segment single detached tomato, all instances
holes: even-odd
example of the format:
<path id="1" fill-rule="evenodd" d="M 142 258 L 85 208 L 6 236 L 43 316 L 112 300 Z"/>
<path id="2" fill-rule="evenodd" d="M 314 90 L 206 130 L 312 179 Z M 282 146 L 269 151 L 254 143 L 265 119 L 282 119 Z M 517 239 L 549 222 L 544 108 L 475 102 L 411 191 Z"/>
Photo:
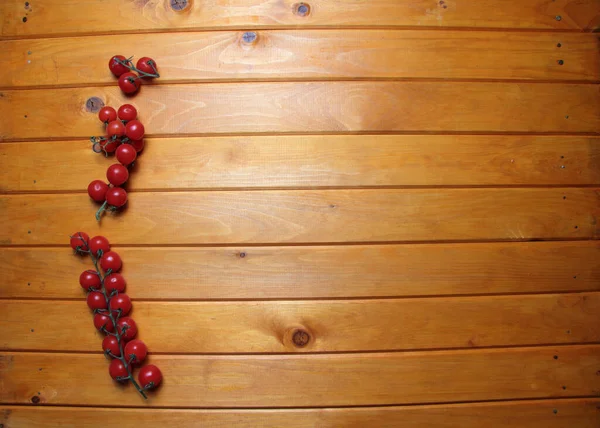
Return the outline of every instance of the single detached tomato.
<path id="1" fill-rule="evenodd" d="M 104 352 L 108 355 L 109 351 L 111 355 L 115 357 L 119 357 L 121 356 L 121 352 L 119 344 L 115 336 L 109 335 L 103 339 L 102 344 L 102 348 Z"/>
<path id="2" fill-rule="evenodd" d="M 109 154 L 111 154 L 115 152 L 117 148 L 121 141 L 117 138 L 118 139 L 112 139 L 104 141 L 101 146 L 104 151 Z"/>
<path id="3" fill-rule="evenodd" d="M 126 129 L 124 124 L 119 120 L 114 120 L 110 122 L 109 122 L 106 129 L 107 134 L 109 138 L 114 136 L 119 137 L 121 137 L 125 135 Z"/>
<path id="4" fill-rule="evenodd" d="M 157 74 L 158 72 L 156 63 L 152 58 L 146 57 L 141 57 L 137 62 L 136 64 L 136 68 L 142 72 L 150 74 Z M 151 76 L 146 76 L 149 77 Z"/>
<path id="5" fill-rule="evenodd" d="M 128 60 L 122 55 L 114 55 L 109 61 L 108 65 L 111 72 L 117 77 L 118 77 L 127 72 L 129 72 L 129 68 L 122 64 L 117 61 L 118 60 L 123 61 L 121 62 L 125 62 Z"/>
<path id="6" fill-rule="evenodd" d="M 71 248 L 77 251 L 87 251 L 89 248 L 88 241 L 89 243 L 89 235 L 83 232 L 77 232 L 71 236 L 70 240 L 70 244 Z"/>
<path id="7" fill-rule="evenodd" d="M 139 140 L 130 140 L 129 143 L 130 144 L 133 146 L 138 153 L 144 149 L 145 143 L 143 139 Z"/>
<path id="8" fill-rule="evenodd" d="M 112 273 L 105 277 L 104 284 L 105 290 L 108 295 L 110 295 L 115 291 L 119 293 L 124 292 L 126 286 L 126 282 L 124 278 L 121 274 L 117 273 Z"/>
<path id="9" fill-rule="evenodd" d="M 143 125 L 140 121 L 136 119 L 131 121 L 126 124 L 126 128 L 125 135 L 131 140 L 141 140 L 144 136 L 145 130 Z"/>
<path id="10" fill-rule="evenodd" d="M 138 379 L 140 386 L 144 389 L 152 389 L 158 387 L 162 381 L 162 374 L 159 368 L 154 365 L 147 365 L 140 368 L 138 375 Z"/>
<path id="11" fill-rule="evenodd" d="M 114 108 L 109 106 L 104 106 L 99 112 L 98 116 L 100 121 L 106 124 L 117 119 L 117 113 Z"/>
<path id="12" fill-rule="evenodd" d="M 143 341 L 136 339 L 127 343 L 124 349 L 125 358 L 128 362 L 130 361 L 134 364 L 141 364 L 147 356 L 147 347 Z"/>
<path id="13" fill-rule="evenodd" d="M 110 300 L 110 307 L 112 312 L 114 317 L 118 315 L 122 317 L 128 315 L 132 308 L 132 304 L 130 299 L 127 294 L 120 294 L 113 296 Z"/>
<path id="14" fill-rule="evenodd" d="M 116 151 L 116 157 L 119 162 L 125 166 L 129 165 L 134 162 L 137 156 L 137 152 L 135 148 L 130 144 L 125 143 L 119 146 Z"/>
<path id="15" fill-rule="evenodd" d="M 108 185 L 100 180 L 93 180 L 88 186 L 88 194 L 93 201 L 98 202 L 104 202 L 106 193 L 108 189 Z"/>
<path id="16" fill-rule="evenodd" d="M 141 83 L 140 79 L 137 74 L 132 72 L 128 72 L 123 74 L 119 77 L 118 84 L 121 90 L 126 94 L 132 94 L 136 92 L 139 88 Z"/>
<path id="17" fill-rule="evenodd" d="M 135 107 L 133 105 L 129 104 L 123 104 L 118 110 L 118 118 L 123 121 L 127 122 L 133 120 L 137 118 L 137 111 Z"/>
<path id="18" fill-rule="evenodd" d="M 111 184 L 115 186 L 119 186 L 123 184 L 127 181 L 129 177 L 129 173 L 128 169 L 124 166 L 120 164 L 113 164 L 107 169 L 107 173 L 106 175 L 108 180 Z"/>
<path id="19" fill-rule="evenodd" d="M 106 272 L 110 269 L 112 272 L 116 272 L 120 270 L 122 266 L 122 262 L 120 257 L 117 252 L 111 251 L 107 251 L 109 252 L 104 253 L 100 260 L 100 265 L 102 269 Z"/>
<path id="20" fill-rule="evenodd" d="M 109 373 L 112 378 L 117 381 L 125 381 L 129 375 L 127 369 L 123 363 L 120 359 L 113 359 L 109 366 Z"/>
<path id="21" fill-rule="evenodd" d="M 137 333 L 137 326 L 135 322 L 132 318 L 126 316 L 121 318 L 117 322 L 117 327 L 122 336 L 121 336 L 123 341 L 126 342 L 133 339 Z"/>
<path id="22" fill-rule="evenodd" d="M 79 280 L 81 287 L 87 291 L 93 289 L 97 290 L 101 288 L 101 280 L 97 272 L 93 270 L 87 270 L 82 272 L 80 276 Z"/>
<path id="23" fill-rule="evenodd" d="M 109 316 L 106 315 L 102 313 L 96 313 L 93 318 L 94 326 L 100 331 L 105 330 L 108 332 L 113 333 L 114 331 L 114 326 Z"/>
<path id="24" fill-rule="evenodd" d="M 119 208 L 123 207 L 127 202 L 127 192 L 123 189 L 119 187 L 112 187 L 107 193 L 106 198 L 106 202 L 110 205 Z"/>
<path id="25" fill-rule="evenodd" d="M 108 239 L 103 236 L 96 236 L 91 238 L 89 242 L 89 246 L 91 251 L 97 258 L 100 254 L 100 250 L 103 254 L 110 251 L 110 245 Z"/>
<path id="26" fill-rule="evenodd" d="M 86 299 L 88 307 L 93 310 L 107 309 L 108 307 L 106 300 L 101 292 L 95 291 L 89 292 Z"/>

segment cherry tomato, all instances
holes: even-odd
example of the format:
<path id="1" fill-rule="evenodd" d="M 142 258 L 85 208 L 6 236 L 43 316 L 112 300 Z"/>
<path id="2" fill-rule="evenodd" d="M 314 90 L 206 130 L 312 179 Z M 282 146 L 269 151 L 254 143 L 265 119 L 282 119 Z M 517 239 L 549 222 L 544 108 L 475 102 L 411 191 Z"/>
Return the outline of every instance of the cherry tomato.
<path id="1" fill-rule="evenodd" d="M 89 243 L 89 235 L 83 232 L 77 232 L 71 236 L 70 240 L 70 244 L 71 248 L 77 251 L 87 251 L 89 248 L 88 241 Z"/>
<path id="2" fill-rule="evenodd" d="M 97 272 L 93 270 L 87 270 L 82 272 L 80 276 L 79 280 L 81 287 L 87 291 L 93 289 L 97 290 L 101 288 L 101 280 Z"/>
<path id="3" fill-rule="evenodd" d="M 140 368 L 138 375 L 138 379 L 140 386 L 144 389 L 152 389 L 158 387 L 162 381 L 162 374 L 159 368 L 154 365 L 147 365 Z"/>
<path id="4" fill-rule="evenodd" d="M 123 184 L 127 181 L 129 177 L 129 173 L 128 169 L 124 166 L 120 164 L 113 164 L 107 169 L 107 173 L 106 175 L 108 180 L 111 184 L 115 186 L 119 186 Z"/>
<path id="5" fill-rule="evenodd" d="M 111 270 L 112 272 L 116 272 L 120 270 L 122 266 L 122 262 L 120 257 L 117 252 L 111 251 L 107 251 L 109 252 L 104 253 L 100 260 L 100 264 L 101 268 L 105 271 Z"/>
<path id="6" fill-rule="evenodd" d="M 108 190 L 106 197 L 106 200 L 108 204 L 117 208 L 124 206 L 127 202 L 127 192 L 123 189 L 119 187 L 114 187 Z"/>
<path id="7" fill-rule="evenodd" d="M 136 119 L 131 121 L 127 123 L 126 128 L 125 135 L 131 140 L 141 140 L 144 136 L 145 130 L 143 125 L 140 121 Z"/>
<path id="8" fill-rule="evenodd" d="M 121 90 L 126 94 L 133 94 L 139 89 L 141 82 L 139 78 L 134 72 L 128 72 L 123 74 L 119 77 L 118 84 Z"/>
<path id="9" fill-rule="evenodd" d="M 120 357 L 121 355 L 121 351 L 119 346 L 119 342 L 117 340 L 115 336 L 109 335 L 103 339 L 102 346 L 102 348 L 107 355 L 109 350 L 111 354 L 116 357 Z"/>
<path id="10" fill-rule="evenodd" d="M 143 139 L 139 140 L 130 140 L 129 143 L 130 144 L 133 146 L 138 153 L 144 149 L 145 144 Z"/>
<path id="11" fill-rule="evenodd" d="M 107 153 L 110 154 L 114 153 L 120 143 L 120 139 L 111 140 L 113 139 L 102 142 L 102 146 L 103 150 Z"/>
<path id="12" fill-rule="evenodd" d="M 108 307 L 106 300 L 101 292 L 95 291 L 89 292 L 86 299 L 88 307 L 93 310 L 107 309 Z"/>
<path id="13" fill-rule="evenodd" d="M 143 57 L 138 60 L 136 64 L 136 68 L 141 71 L 150 74 L 157 74 L 157 67 L 156 62 L 151 58 L 147 57 Z M 144 76 L 147 77 L 151 77 L 149 76 Z"/>
<path id="14" fill-rule="evenodd" d="M 113 311 L 113 316 L 126 316 L 130 312 L 132 308 L 132 304 L 130 299 L 127 294 L 120 294 L 113 296 L 110 300 L 110 306 L 112 313 Z M 118 313 L 120 309 L 120 314 Z"/>
<path id="15" fill-rule="evenodd" d="M 107 134 L 109 138 L 113 136 L 121 137 L 125 135 L 126 129 L 124 124 L 119 120 L 114 120 L 110 122 L 109 122 L 106 129 Z"/>
<path id="16" fill-rule="evenodd" d="M 124 352 L 126 361 L 132 361 L 133 364 L 141 364 L 147 356 L 147 347 L 143 341 L 136 339 L 132 340 L 125 345 Z"/>
<path id="17" fill-rule="evenodd" d="M 102 313 L 96 313 L 93 318 L 94 326 L 100 331 L 102 331 L 103 326 L 105 330 L 109 332 L 114 332 L 114 326 L 109 316 L 106 315 Z"/>
<path id="18" fill-rule="evenodd" d="M 115 55 L 109 60 L 109 64 L 108 65 L 111 72 L 117 77 L 118 77 L 127 72 L 129 72 L 129 68 L 117 62 L 117 59 L 124 62 L 126 61 L 126 58 L 122 55 Z"/>
<path id="19" fill-rule="evenodd" d="M 95 256 L 97 257 L 101 254 L 98 252 L 102 251 L 102 255 L 110 250 L 110 245 L 108 239 L 103 236 L 96 236 L 90 239 L 89 244 L 90 249 Z"/>
<path id="20" fill-rule="evenodd" d="M 135 107 L 133 105 L 129 104 L 123 104 L 118 110 L 118 118 L 123 121 L 127 122 L 133 120 L 137 118 L 137 111 Z"/>
<path id="21" fill-rule="evenodd" d="M 127 369 L 123 363 L 120 359 L 113 359 L 109 366 L 109 373 L 111 377 L 115 380 L 124 382 L 126 377 L 129 375 Z"/>
<path id="22" fill-rule="evenodd" d="M 126 282 L 122 275 L 118 273 L 112 273 L 106 277 L 104 283 L 105 290 L 108 295 L 112 294 L 115 291 L 119 293 L 124 292 L 126 286 Z"/>
<path id="23" fill-rule="evenodd" d="M 119 162 L 124 165 L 129 165 L 134 162 L 137 156 L 137 152 L 135 148 L 130 144 L 122 144 L 117 148 L 116 153 L 116 157 Z"/>
<path id="24" fill-rule="evenodd" d="M 108 189 L 108 185 L 100 180 L 93 180 L 88 186 L 88 196 L 96 202 L 104 202 L 106 193 Z"/>
<path id="25" fill-rule="evenodd" d="M 135 322 L 132 318 L 126 316 L 121 318 L 117 322 L 117 327 L 122 335 L 122 341 L 126 342 L 132 339 L 136 336 L 137 332 L 137 326 Z"/>
<path id="26" fill-rule="evenodd" d="M 109 106 L 104 106 L 99 112 L 98 116 L 100 121 L 106 124 L 117 119 L 117 113 L 114 108 Z"/>

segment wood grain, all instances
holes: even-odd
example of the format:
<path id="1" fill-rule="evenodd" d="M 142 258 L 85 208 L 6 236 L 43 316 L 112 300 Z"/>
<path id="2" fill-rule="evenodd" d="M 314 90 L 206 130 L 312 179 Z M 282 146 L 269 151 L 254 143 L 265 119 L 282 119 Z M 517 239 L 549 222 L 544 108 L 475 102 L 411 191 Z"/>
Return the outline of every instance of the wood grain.
<path id="1" fill-rule="evenodd" d="M 326 136 L 264 136 L 180 138 L 150 138 L 130 177 L 131 188 L 137 190 L 247 188 L 398 186 L 535 185 L 600 185 L 600 137 L 530 136 L 350 135 L 330 135 Z M 84 191 L 90 182 L 99 178 L 104 179 L 104 171 L 114 160 L 92 152 L 88 141 L 0 143 L 0 192 Z"/>
<path id="2" fill-rule="evenodd" d="M 418 82 L 295 82 L 281 83 L 178 84 L 142 87 L 135 100 L 148 135 L 264 133 L 381 132 L 389 131 L 466 132 L 598 132 L 600 128 L 600 108 L 599 85 L 578 84 L 524 83 Z M 86 111 L 86 101 L 91 97 L 99 97 L 105 104 L 117 106 L 127 101 L 116 85 L 108 87 L 0 91 L 0 140 L 87 137 L 104 133 L 96 114 Z"/>
<path id="3" fill-rule="evenodd" d="M 106 215 L 99 224 L 93 216 L 97 207 L 86 194 L 44 195 L 13 195 L 0 197 L 0 245 L 65 244 L 75 228 L 93 235 L 109 230 L 117 244 L 171 245 L 182 244 L 309 243 L 471 240 L 519 240 L 561 238 L 571 239 L 596 238 L 598 234 L 597 219 L 600 213 L 597 190 L 590 188 L 562 188 L 543 189 L 528 188 L 524 189 L 467 189 L 264 191 L 239 192 L 234 191 L 146 193 L 130 193 L 126 213 Z"/>
<path id="4" fill-rule="evenodd" d="M 152 83 L 162 83 L 250 79 L 271 80 L 370 78 L 493 79 L 600 80 L 600 54 L 597 37 L 591 34 L 472 32 L 459 31 L 367 30 L 296 30 L 292 31 L 262 31 L 253 33 L 255 41 L 244 41 L 244 32 L 216 32 L 95 36 L 87 37 L 1 41 L 0 48 L 4 54 L 0 59 L 0 87 L 79 86 L 103 84 L 115 85 L 116 80 L 106 66 L 117 45 L 122 52 L 142 53 L 159 61 L 161 77 Z"/>
<path id="5" fill-rule="evenodd" d="M 201 29 L 294 27 L 303 26 L 313 27 L 366 26 L 452 27 L 550 29 L 593 29 L 599 25 L 599 4 L 593 0 L 564 0 L 553 2 L 542 0 L 508 0 L 501 3 L 489 0 L 475 2 L 449 1 L 443 3 L 420 0 L 403 3 L 392 0 L 349 0 L 343 3 L 320 0 L 309 0 L 310 12 L 306 17 L 294 13 L 295 0 L 241 0 L 189 2 L 189 6 L 182 11 L 174 11 L 164 1 L 136 2 L 121 0 L 88 1 L 83 3 L 75 0 L 48 0 L 37 3 L 32 2 L 30 8 L 24 8 L 24 2 L 17 0 L 4 0 L 0 5 L 0 34 L 4 37 L 67 34 L 78 34 L 185 29 Z"/>
<path id="6" fill-rule="evenodd" d="M 139 338 L 145 341 L 153 353 L 246 353 L 382 351 L 551 344 L 592 343 L 600 336 L 600 293 L 577 294 L 520 296 L 470 297 L 302 302 L 279 301 L 275 302 L 136 302 L 131 315 L 139 325 Z M 0 350 L 101 352 L 102 334 L 91 328 L 92 314 L 81 295 L 81 302 L 0 300 L 0 330 L 4 332 L 0 341 Z M 297 342 L 293 337 L 298 334 L 305 334 L 309 343 Z M 69 322 L 65 322 L 65 314 L 69 314 Z"/>
<path id="7" fill-rule="evenodd" d="M 444 405 L 427 405 L 400 407 L 303 409 L 285 410 L 220 410 L 128 409 L 45 407 L 0 406 L 0 422 L 11 428 L 36 428 L 78 426 L 83 420 L 88 428 L 105 428 L 106 420 L 117 419 L 121 428 L 135 428 L 141 425 L 158 426 L 178 425 L 193 428 L 241 428 L 270 427 L 309 428 L 370 427 L 419 428 L 423 426 L 433 426 L 441 428 L 480 428 L 483 420 L 488 428 L 504 428 L 508 426 L 523 428 L 562 428 L 566 427 L 595 428 L 600 424 L 600 413 L 597 408 L 600 404 L 600 399 L 581 399 L 542 400 Z"/>
<path id="8" fill-rule="evenodd" d="M 600 244 L 596 241 L 538 242 L 351 246 L 181 248 L 149 248 L 113 247 L 121 255 L 124 265 L 122 272 L 127 281 L 127 291 L 134 300 L 159 299 L 181 300 L 238 299 L 281 299 L 448 295 L 600 291 Z M 82 299 L 82 291 L 76 284 L 79 273 L 91 267 L 90 259 L 73 256 L 70 248 L 0 248 L 0 270 L 3 274 L 0 289 L 0 298 L 27 298 Z M 108 237 L 116 236 L 109 232 Z"/>
<path id="9" fill-rule="evenodd" d="M 159 366 L 165 378 L 161 389 L 146 402 L 131 388 L 117 387 L 107 373 L 108 364 L 103 355 L 46 353 L 0 353 L 0 374 L 4 386 L 0 391 L 0 402 L 7 404 L 30 403 L 33 396 L 39 397 L 41 404 L 61 404 L 84 405 L 91 403 L 100 406 L 209 407 L 243 408 L 406 404 L 532 398 L 582 397 L 596 394 L 600 386 L 600 377 L 595 374 L 600 368 L 600 346 L 596 345 L 428 352 L 312 355 L 242 356 L 151 356 L 148 361 Z"/>

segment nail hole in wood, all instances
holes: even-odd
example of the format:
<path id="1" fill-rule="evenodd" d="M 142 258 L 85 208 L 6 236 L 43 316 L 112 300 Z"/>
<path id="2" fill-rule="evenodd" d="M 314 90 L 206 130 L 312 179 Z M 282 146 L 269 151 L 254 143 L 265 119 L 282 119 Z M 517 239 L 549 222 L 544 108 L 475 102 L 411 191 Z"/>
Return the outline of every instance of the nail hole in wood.
<path id="1" fill-rule="evenodd" d="M 31 286 L 31 283 L 29 282 L 26 284 L 29 286 Z"/>
<path id="2" fill-rule="evenodd" d="M 564 63 L 565 62 L 561 59 L 556 62 L 560 65 L 563 65 Z"/>
<path id="3" fill-rule="evenodd" d="M 23 17 L 22 20 L 22 22 L 26 23 L 27 21 L 27 17 Z"/>
<path id="4" fill-rule="evenodd" d="M 100 109 L 104 107 L 104 103 L 100 98 L 96 97 L 91 97 L 87 99 L 86 104 L 86 111 L 92 113 L 96 113 L 100 111 Z"/>
<path id="5" fill-rule="evenodd" d="M 556 414 L 558 413 L 558 410 L 557 409 L 553 409 L 553 413 Z"/>
<path id="6" fill-rule="evenodd" d="M 172 9 L 176 11 L 180 11 L 184 9 L 188 6 L 188 0 L 170 0 L 170 4 Z"/>
<path id="7" fill-rule="evenodd" d="M 578 226 L 576 225 L 573 227 L 576 229 L 578 229 Z"/>
<path id="8" fill-rule="evenodd" d="M 562 386 L 562 389 L 565 390 L 568 388 L 566 386 Z"/>
<path id="9" fill-rule="evenodd" d="M 311 9 L 309 4 L 305 3 L 298 3 L 297 5 L 296 3 L 294 10 L 295 10 L 295 14 L 299 15 L 297 16 L 305 17 L 309 15 Z"/>
<path id="10" fill-rule="evenodd" d="M 310 341 L 310 337 L 309 333 L 303 330 L 297 330 L 293 335 L 292 340 L 295 346 L 300 347 L 305 347 Z"/>
<path id="11" fill-rule="evenodd" d="M 565 119 L 569 119 L 569 116 L 567 115 L 566 114 Z"/>
<path id="12" fill-rule="evenodd" d="M 241 252 L 239 255 L 240 258 L 242 258 L 246 257 L 246 252 Z"/>
<path id="13" fill-rule="evenodd" d="M 31 234 L 32 233 L 29 229 L 28 232 L 28 234 Z"/>
<path id="14" fill-rule="evenodd" d="M 568 198 L 565 196 L 563 196 L 563 200 L 566 200 Z"/>
<path id="15" fill-rule="evenodd" d="M 561 21 L 562 17 L 559 15 L 558 15 L 554 18 L 558 21 Z"/>
<path id="16" fill-rule="evenodd" d="M 566 332 L 567 334 L 571 334 L 571 330 L 567 330 Z"/>
<path id="17" fill-rule="evenodd" d="M 559 358 L 557 357 L 559 356 L 555 355 L 552 357 L 556 360 Z"/>
<path id="18" fill-rule="evenodd" d="M 34 332 L 34 329 L 30 329 L 31 332 Z"/>
<path id="19" fill-rule="evenodd" d="M 561 43 L 557 43 L 557 47 L 561 48 L 560 47 L 563 45 Z"/>
<path id="20" fill-rule="evenodd" d="M 577 279 L 577 275 L 576 275 L 572 277 L 574 278 L 572 279 Z"/>

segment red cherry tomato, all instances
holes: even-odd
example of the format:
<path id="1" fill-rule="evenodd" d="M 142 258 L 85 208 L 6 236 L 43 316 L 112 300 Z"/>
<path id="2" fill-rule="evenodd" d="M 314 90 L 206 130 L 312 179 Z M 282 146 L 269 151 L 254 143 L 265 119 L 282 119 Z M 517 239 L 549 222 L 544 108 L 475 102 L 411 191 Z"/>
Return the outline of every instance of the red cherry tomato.
<path id="1" fill-rule="evenodd" d="M 138 375 L 139 385 L 144 389 L 152 389 L 158 387 L 162 381 L 162 374 L 159 368 L 154 365 L 146 365 L 141 368 Z"/>
<path id="2" fill-rule="evenodd" d="M 147 347 L 143 341 L 136 339 L 127 343 L 124 349 L 125 358 L 127 362 L 132 361 L 133 364 L 141 364 L 147 356 Z"/>
<path id="3" fill-rule="evenodd" d="M 117 322 L 117 326 L 118 330 L 122 335 L 122 341 L 126 342 L 132 339 L 136 336 L 137 332 L 137 326 L 135 322 L 132 318 L 128 317 L 121 317 Z"/>
<path id="4" fill-rule="evenodd" d="M 119 293 L 124 292 L 126 286 L 126 282 L 124 278 L 121 274 L 117 273 L 112 273 L 106 277 L 104 283 L 105 290 L 108 295 L 112 294 L 115 291 Z"/>
<path id="5" fill-rule="evenodd" d="M 126 129 L 124 124 L 119 120 L 114 120 L 110 122 L 109 122 L 106 129 L 107 134 L 109 138 L 113 136 L 121 137 L 125 135 Z"/>
<path id="6" fill-rule="evenodd" d="M 137 152 L 135 148 L 130 144 L 122 144 L 117 148 L 116 153 L 116 157 L 119 162 L 124 165 L 129 165 L 134 162 L 137 156 Z"/>
<path id="7" fill-rule="evenodd" d="M 121 351 L 119 346 L 119 342 L 117 340 L 115 336 L 109 335 L 103 339 L 102 346 L 102 348 L 106 354 L 108 354 L 108 350 L 113 356 L 117 357 L 121 356 Z"/>
<path id="8" fill-rule="evenodd" d="M 89 244 L 90 249 L 95 256 L 99 256 L 99 252 L 102 251 L 102 255 L 110 250 L 110 245 L 108 239 L 103 236 L 96 236 L 90 239 Z"/>
<path id="9" fill-rule="evenodd" d="M 127 315 L 132 309 L 132 304 L 130 299 L 128 295 L 124 294 L 120 294 L 113 296 L 110 300 L 110 307 L 112 312 L 114 317 L 118 315 L 122 317 Z M 120 309 L 120 314 L 118 313 Z"/>
<path id="10" fill-rule="evenodd" d="M 157 74 L 157 67 L 156 63 L 152 58 L 146 57 L 142 57 L 137 61 L 136 66 L 136 68 L 141 71 L 145 73 L 152 74 Z M 149 76 L 144 76 L 147 77 L 151 77 Z"/>
<path id="11" fill-rule="evenodd" d="M 109 366 L 109 373 L 112 378 L 117 381 L 126 381 L 122 378 L 125 378 L 129 376 L 127 369 L 123 363 L 120 359 L 113 359 Z"/>
<path id="12" fill-rule="evenodd" d="M 120 257 L 117 252 L 111 251 L 107 251 L 109 252 L 104 253 L 100 260 L 100 264 L 101 268 L 105 271 L 111 270 L 112 272 L 116 272 L 120 270 L 122 266 L 122 262 Z"/>
<path id="13" fill-rule="evenodd" d="M 117 77 L 118 77 L 127 72 L 129 72 L 129 68 L 124 65 L 120 64 L 117 60 L 117 59 L 124 62 L 127 60 L 123 55 L 115 55 L 109 60 L 109 64 L 108 65 L 111 72 Z"/>
<path id="14" fill-rule="evenodd" d="M 70 244 L 71 248 L 77 251 L 87 251 L 89 248 L 88 241 L 89 243 L 89 237 L 86 233 L 82 232 L 77 232 L 71 236 L 70 240 Z"/>
<path id="15" fill-rule="evenodd" d="M 93 289 L 97 290 L 101 288 L 101 280 L 97 272 L 93 270 L 87 270 L 82 272 L 80 276 L 79 280 L 81 287 L 87 291 Z"/>
<path id="16" fill-rule="evenodd" d="M 126 94 L 132 94 L 136 92 L 139 88 L 141 83 L 140 78 L 134 72 L 128 72 L 123 74 L 119 77 L 118 84 L 121 90 Z"/>
<path id="17" fill-rule="evenodd" d="M 137 111 L 135 107 L 133 105 L 129 104 L 123 104 L 118 110 L 118 118 L 123 121 L 127 122 L 133 120 L 137 118 Z"/>
<path id="18" fill-rule="evenodd" d="M 123 184 L 127 181 L 129 177 L 129 173 L 128 169 L 124 166 L 120 164 L 113 164 L 107 169 L 107 173 L 106 175 L 108 180 L 111 184 L 115 186 L 119 186 Z"/>
<path id="19" fill-rule="evenodd" d="M 115 152 L 117 148 L 120 143 L 120 139 L 116 139 L 114 140 L 108 140 L 103 142 L 101 146 L 104 151 L 109 154 L 111 154 Z"/>
<path id="20" fill-rule="evenodd" d="M 105 200 L 105 196 L 108 189 L 108 185 L 100 180 L 93 180 L 88 186 L 88 194 L 93 201 L 98 202 L 102 202 Z"/>
<path id="21" fill-rule="evenodd" d="M 106 315 L 102 313 L 96 313 L 94 316 L 93 323 L 94 321 L 94 325 L 100 332 L 101 330 L 102 332 L 103 326 L 106 331 L 110 332 L 114 332 L 114 326 L 109 316 Z"/>
<path id="22" fill-rule="evenodd" d="M 144 149 L 145 143 L 143 139 L 139 140 L 130 140 L 129 143 L 130 144 L 133 146 L 138 153 Z"/>
<path id="23" fill-rule="evenodd" d="M 145 130 L 143 124 L 138 120 L 133 120 L 127 123 L 126 128 L 125 135 L 131 140 L 141 140 L 144 136 Z"/>
<path id="24" fill-rule="evenodd" d="M 95 291 L 89 292 L 86 299 L 88 307 L 93 310 L 107 309 L 108 307 L 106 300 L 101 292 Z"/>
<path id="25" fill-rule="evenodd" d="M 98 116 L 100 121 L 106 124 L 117 119 L 117 113 L 114 108 L 109 106 L 104 106 L 99 112 Z"/>
<path id="26" fill-rule="evenodd" d="M 108 190 L 106 197 L 106 200 L 108 204 L 117 208 L 124 206 L 127 202 L 127 192 L 123 189 L 119 187 L 114 187 Z"/>

